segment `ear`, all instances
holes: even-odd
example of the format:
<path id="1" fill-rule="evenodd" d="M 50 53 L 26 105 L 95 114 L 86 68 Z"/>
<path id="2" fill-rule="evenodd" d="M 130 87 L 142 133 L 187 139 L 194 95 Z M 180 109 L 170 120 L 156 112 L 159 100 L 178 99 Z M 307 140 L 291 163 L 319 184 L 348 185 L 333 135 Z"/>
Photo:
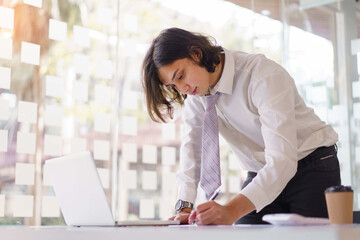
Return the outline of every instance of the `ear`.
<path id="1" fill-rule="evenodd" d="M 191 47 L 190 50 L 190 55 L 195 62 L 200 63 L 200 62 L 202 58 L 202 52 L 200 48 L 196 47 Z"/>

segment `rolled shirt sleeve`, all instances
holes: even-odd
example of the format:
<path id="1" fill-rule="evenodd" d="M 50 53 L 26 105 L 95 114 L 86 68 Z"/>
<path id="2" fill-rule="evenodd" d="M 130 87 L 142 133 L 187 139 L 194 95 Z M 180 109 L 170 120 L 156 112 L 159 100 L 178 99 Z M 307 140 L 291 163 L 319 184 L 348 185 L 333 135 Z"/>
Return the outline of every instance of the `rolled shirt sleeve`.
<path id="1" fill-rule="evenodd" d="M 257 175 L 240 193 L 246 196 L 255 206 L 257 212 L 275 200 L 295 174 L 297 170 L 297 141 L 296 130 L 295 107 L 295 97 L 297 93 L 294 81 L 285 70 L 274 72 L 267 76 L 261 78 L 255 79 L 251 90 L 253 103 L 258 110 L 259 118 L 261 125 L 261 132 L 263 137 L 265 148 L 265 166 L 258 171 Z"/>
<path id="2" fill-rule="evenodd" d="M 182 133 L 182 140 L 180 152 L 180 168 L 176 175 L 178 187 L 178 197 L 180 199 L 194 203 L 197 195 L 197 187 L 199 182 L 200 176 L 202 140 L 202 133 L 203 117 L 205 109 L 203 103 L 202 98 L 194 96 L 188 96 L 182 108 L 182 115 L 184 123 Z"/>

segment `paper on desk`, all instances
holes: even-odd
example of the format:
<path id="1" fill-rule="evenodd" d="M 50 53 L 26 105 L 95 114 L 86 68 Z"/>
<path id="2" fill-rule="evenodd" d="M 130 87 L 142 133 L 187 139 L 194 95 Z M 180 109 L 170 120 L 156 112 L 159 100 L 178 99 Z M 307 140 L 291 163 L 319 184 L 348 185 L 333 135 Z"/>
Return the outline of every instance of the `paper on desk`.
<path id="1" fill-rule="evenodd" d="M 325 225 L 330 224 L 330 222 L 328 218 L 309 217 L 305 217 L 299 214 L 289 213 L 281 213 L 277 214 L 268 214 L 263 216 L 262 220 L 270 223 L 274 225 L 294 226 L 305 225 Z"/>

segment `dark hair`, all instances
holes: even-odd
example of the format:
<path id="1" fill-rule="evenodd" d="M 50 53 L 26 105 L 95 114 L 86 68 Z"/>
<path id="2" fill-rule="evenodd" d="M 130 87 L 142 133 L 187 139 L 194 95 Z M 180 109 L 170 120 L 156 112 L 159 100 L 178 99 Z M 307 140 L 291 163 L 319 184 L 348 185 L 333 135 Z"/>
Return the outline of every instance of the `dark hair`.
<path id="1" fill-rule="evenodd" d="M 179 103 L 181 106 L 184 102 L 186 95 L 181 94 L 175 87 L 166 87 L 160 80 L 158 74 L 158 69 L 163 66 L 170 64 L 179 59 L 188 58 L 194 60 L 191 55 L 195 54 L 201 57 L 199 64 L 199 66 L 206 68 L 208 72 L 214 72 L 216 67 L 220 62 L 220 54 L 222 48 L 213 44 L 209 38 L 198 33 L 194 33 L 178 28 L 170 28 L 162 31 L 153 41 L 143 61 L 142 74 L 142 81 L 146 99 L 147 110 L 152 120 L 158 122 L 166 122 L 165 117 L 173 118 L 174 104 Z"/>

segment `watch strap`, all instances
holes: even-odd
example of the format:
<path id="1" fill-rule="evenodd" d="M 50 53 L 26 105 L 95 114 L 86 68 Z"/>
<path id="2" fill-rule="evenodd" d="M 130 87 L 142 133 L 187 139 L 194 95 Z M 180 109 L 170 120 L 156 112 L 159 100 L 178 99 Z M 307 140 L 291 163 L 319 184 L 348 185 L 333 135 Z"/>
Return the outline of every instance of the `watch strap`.
<path id="1" fill-rule="evenodd" d="M 193 204 L 191 202 L 183 201 L 184 204 L 183 204 L 182 208 L 191 208 L 192 209 L 193 208 Z"/>
<path id="2" fill-rule="evenodd" d="M 184 200 L 179 199 L 176 205 L 176 212 L 178 212 L 182 209 L 187 208 L 193 209 L 193 203 L 186 201 L 182 201 Z"/>

